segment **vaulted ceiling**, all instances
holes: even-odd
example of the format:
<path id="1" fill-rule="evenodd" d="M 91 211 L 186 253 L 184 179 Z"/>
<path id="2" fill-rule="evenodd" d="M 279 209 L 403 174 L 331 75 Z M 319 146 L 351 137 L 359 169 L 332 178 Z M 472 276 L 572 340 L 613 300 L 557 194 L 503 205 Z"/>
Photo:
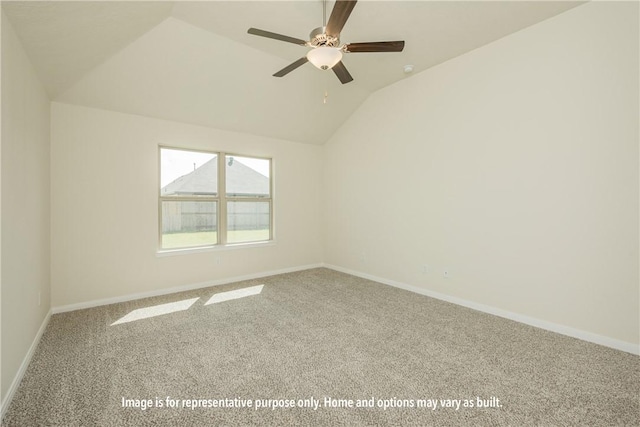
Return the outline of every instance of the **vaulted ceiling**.
<path id="1" fill-rule="evenodd" d="M 306 54 L 307 48 L 247 34 L 247 28 L 254 27 L 307 40 L 311 30 L 322 25 L 322 0 L 284 1 L 102 2 L 46 1 L 1 2 L 3 7 L 52 100 L 308 143 L 323 144 L 372 92 L 409 76 L 403 72 L 404 65 L 414 65 L 414 74 L 577 6 L 582 2 L 508 1 L 359 1 L 341 34 L 342 42 L 406 40 L 403 53 L 347 53 L 342 60 L 355 80 L 342 86 L 332 71 L 320 71 L 308 63 L 280 79 L 271 75 Z M 333 6 L 333 0 L 327 3 L 327 15 Z"/>

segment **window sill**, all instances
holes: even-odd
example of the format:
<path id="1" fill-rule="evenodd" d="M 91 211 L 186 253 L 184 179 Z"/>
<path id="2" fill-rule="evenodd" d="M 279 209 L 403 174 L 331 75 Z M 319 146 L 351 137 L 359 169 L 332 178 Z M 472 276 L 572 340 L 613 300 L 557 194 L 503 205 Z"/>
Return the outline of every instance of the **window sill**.
<path id="1" fill-rule="evenodd" d="M 211 246 L 190 248 L 158 250 L 156 253 L 156 257 L 166 257 L 209 252 L 216 252 L 249 248 L 257 248 L 275 246 L 275 240 L 269 240 L 271 241 L 259 242 L 236 243 L 232 244 Z"/>

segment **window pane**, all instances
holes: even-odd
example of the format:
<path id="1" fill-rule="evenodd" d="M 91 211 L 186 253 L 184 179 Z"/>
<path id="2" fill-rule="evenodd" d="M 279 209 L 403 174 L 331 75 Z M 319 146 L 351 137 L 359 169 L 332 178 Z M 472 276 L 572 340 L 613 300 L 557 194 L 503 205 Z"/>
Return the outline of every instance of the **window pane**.
<path id="1" fill-rule="evenodd" d="M 226 187 L 227 197 L 269 197 L 270 191 L 270 160 L 227 155 L 225 160 L 226 162 Z"/>
<path id="2" fill-rule="evenodd" d="M 217 202 L 213 201 L 162 201 L 162 248 L 166 249 L 199 246 L 208 246 L 217 244 Z"/>
<path id="3" fill-rule="evenodd" d="M 217 156 L 213 153 L 161 148 L 161 196 L 217 196 Z"/>
<path id="4" fill-rule="evenodd" d="M 260 241 L 270 240 L 270 202 L 249 202 L 229 201 L 227 204 L 227 239 L 228 243 L 234 243 Z"/>

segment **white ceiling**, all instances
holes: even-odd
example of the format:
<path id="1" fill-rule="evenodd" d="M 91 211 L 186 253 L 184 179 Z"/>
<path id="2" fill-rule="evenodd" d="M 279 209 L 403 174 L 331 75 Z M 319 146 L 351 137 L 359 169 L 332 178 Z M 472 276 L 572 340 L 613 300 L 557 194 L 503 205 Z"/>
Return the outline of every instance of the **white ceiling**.
<path id="1" fill-rule="evenodd" d="M 342 42 L 406 40 L 403 53 L 346 53 L 343 61 L 355 80 L 343 86 L 331 71 L 320 71 L 308 63 L 283 78 L 271 77 L 273 73 L 306 54 L 307 48 L 247 34 L 249 26 L 307 40 L 309 32 L 322 24 L 322 1 L 294 1 L 99 2 L 55 1 L 2 2 L 2 6 L 22 42 L 49 94 L 53 100 L 309 143 L 323 144 L 371 92 L 407 77 L 403 72 L 403 65 L 412 64 L 416 73 L 558 14 L 582 3 L 553 1 L 359 1 L 341 34 Z M 334 3 L 329 0 L 326 11 L 328 16 Z M 322 102 L 328 92 L 327 103 Z"/>

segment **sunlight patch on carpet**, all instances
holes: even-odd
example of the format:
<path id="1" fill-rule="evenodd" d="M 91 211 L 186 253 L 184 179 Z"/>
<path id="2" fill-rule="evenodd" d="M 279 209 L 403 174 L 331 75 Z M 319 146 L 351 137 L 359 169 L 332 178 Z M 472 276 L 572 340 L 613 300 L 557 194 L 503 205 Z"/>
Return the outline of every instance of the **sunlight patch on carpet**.
<path id="1" fill-rule="evenodd" d="M 237 299 L 260 294 L 262 291 L 264 285 L 259 285 L 251 287 L 243 288 L 231 291 L 223 292 L 213 295 L 204 305 L 208 305 L 222 302 Z"/>
<path id="2" fill-rule="evenodd" d="M 118 320 L 111 324 L 111 326 L 115 325 L 163 315 L 186 310 L 190 308 L 199 298 L 193 298 L 185 300 L 142 308 L 134 310 Z"/>

